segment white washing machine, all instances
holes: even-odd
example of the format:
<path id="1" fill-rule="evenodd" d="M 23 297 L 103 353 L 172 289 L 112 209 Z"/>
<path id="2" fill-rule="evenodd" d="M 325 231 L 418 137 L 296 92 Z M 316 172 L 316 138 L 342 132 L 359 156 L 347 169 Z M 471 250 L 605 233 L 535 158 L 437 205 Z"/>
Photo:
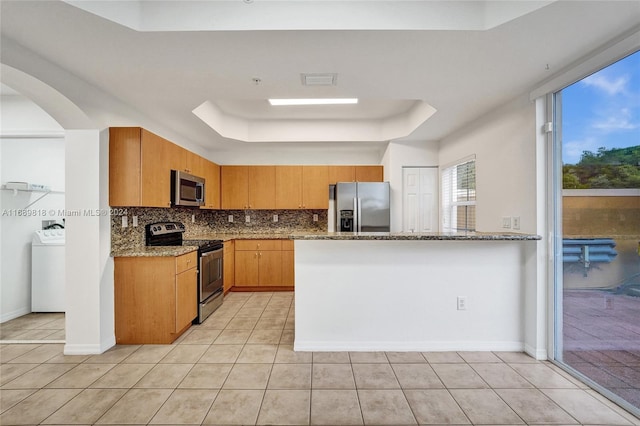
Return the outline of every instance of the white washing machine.
<path id="1" fill-rule="evenodd" d="M 35 232 L 32 241 L 32 265 L 31 308 L 32 312 L 65 312 L 65 229 L 52 229 L 50 230 L 39 230 Z"/>

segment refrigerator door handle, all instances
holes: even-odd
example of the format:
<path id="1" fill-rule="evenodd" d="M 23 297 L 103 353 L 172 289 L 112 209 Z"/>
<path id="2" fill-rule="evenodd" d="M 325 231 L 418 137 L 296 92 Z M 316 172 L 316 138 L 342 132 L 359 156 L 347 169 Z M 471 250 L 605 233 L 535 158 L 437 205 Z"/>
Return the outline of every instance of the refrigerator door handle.
<path id="1" fill-rule="evenodd" d="M 361 213 L 362 215 L 361 203 L 361 199 L 359 198 L 357 198 L 357 212 L 356 217 L 358 218 L 357 221 L 357 226 L 356 228 L 358 232 L 361 232 L 362 230 L 362 223 L 361 225 L 362 220 Z"/>
<path id="2" fill-rule="evenodd" d="M 357 198 L 353 198 L 353 230 L 354 232 L 358 231 L 360 225 L 359 221 L 358 208 L 358 203 L 359 199 Z"/>

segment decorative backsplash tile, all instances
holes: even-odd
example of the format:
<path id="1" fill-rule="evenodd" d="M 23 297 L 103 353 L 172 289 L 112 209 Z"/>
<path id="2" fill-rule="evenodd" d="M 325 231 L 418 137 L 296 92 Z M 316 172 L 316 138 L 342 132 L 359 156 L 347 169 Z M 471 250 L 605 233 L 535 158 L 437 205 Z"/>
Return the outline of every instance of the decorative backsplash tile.
<path id="1" fill-rule="evenodd" d="M 127 216 L 128 227 L 122 228 L 122 216 L 113 215 L 111 222 L 111 244 L 112 250 L 122 250 L 145 245 L 145 225 L 152 223 L 164 221 L 173 221 L 185 223 L 185 236 L 195 236 L 203 234 L 220 233 L 279 233 L 302 232 L 322 232 L 327 230 L 327 210 L 203 210 L 188 208 L 151 208 L 131 207 L 118 209 Z M 132 227 L 132 216 L 137 216 L 138 226 Z M 313 221 L 314 214 L 318 214 L 318 222 Z M 233 215 L 233 223 L 228 222 L 229 215 Z M 273 215 L 278 215 L 278 222 L 273 221 Z M 249 222 L 245 222 L 246 216 L 249 216 Z"/>

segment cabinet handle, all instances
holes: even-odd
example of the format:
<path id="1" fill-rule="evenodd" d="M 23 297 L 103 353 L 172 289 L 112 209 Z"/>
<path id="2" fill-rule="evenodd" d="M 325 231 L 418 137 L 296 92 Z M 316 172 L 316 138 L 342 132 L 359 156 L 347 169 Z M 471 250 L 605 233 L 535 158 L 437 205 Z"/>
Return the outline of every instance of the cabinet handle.
<path id="1" fill-rule="evenodd" d="M 254 258 L 257 258 L 258 257 L 258 253 L 254 253 Z"/>
<path id="2" fill-rule="evenodd" d="M 259 253 L 259 257 L 262 257 L 262 253 Z"/>

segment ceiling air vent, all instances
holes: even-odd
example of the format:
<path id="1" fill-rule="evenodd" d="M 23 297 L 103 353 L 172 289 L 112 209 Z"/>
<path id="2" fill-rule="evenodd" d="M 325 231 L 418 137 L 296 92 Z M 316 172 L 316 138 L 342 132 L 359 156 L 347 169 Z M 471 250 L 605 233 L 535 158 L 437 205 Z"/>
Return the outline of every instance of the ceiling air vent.
<path id="1" fill-rule="evenodd" d="M 318 73 L 306 74 L 302 73 L 301 76 L 302 84 L 306 86 L 329 86 L 336 85 L 337 81 L 337 73 Z"/>

